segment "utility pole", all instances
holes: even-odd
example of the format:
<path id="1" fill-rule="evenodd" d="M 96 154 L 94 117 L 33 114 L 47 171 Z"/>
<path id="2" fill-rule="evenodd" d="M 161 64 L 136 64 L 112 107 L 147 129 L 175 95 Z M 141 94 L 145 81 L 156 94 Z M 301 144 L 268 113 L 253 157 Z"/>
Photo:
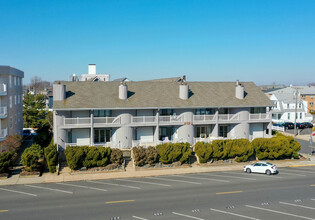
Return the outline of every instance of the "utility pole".
<path id="1" fill-rule="evenodd" d="M 295 95 L 295 107 L 294 122 L 294 136 L 298 135 L 296 133 L 296 122 L 297 108 L 297 102 L 298 104 L 297 98 L 298 88 L 296 88 Z"/>

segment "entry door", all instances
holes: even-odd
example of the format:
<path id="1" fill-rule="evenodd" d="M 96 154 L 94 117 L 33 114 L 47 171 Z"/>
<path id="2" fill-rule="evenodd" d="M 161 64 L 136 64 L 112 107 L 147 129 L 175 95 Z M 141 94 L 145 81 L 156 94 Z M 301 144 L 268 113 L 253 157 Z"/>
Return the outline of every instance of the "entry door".
<path id="1" fill-rule="evenodd" d="M 198 126 L 197 129 L 197 137 L 202 138 L 207 138 L 208 134 L 208 127 L 206 126 Z"/>
<path id="2" fill-rule="evenodd" d="M 95 129 L 94 132 L 94 143 L 98 144 L 103 143 L 110 142 L 110 133 L 111 133 L 109 129 Z"/>

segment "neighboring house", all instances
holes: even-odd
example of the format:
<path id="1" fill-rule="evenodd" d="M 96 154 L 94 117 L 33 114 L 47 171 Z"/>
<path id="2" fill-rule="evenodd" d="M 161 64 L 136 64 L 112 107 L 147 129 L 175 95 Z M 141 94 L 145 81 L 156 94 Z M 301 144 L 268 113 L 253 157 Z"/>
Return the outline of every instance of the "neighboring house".
<path id="1" fill-rule="evenodd" d="M 89 64 L 88 67 L 88 74 L 82 74 L 81 77 L 74 74 L 70 76 L 70 81 L 95 81 L 93 82 L 100 81 L 110 81 L 110 75 L 108 74 L 97 74 L 96 71 L 96 64 Z"/>
<path id="2" fill-rule="evenodd" d="M 54 141 L 63 149 L 67 146 L 83 145 L 108 146 L 120 148 L 130 148 L 134 146 L 144 146 L 155 145 L 168 142 L 188 142 L 192 144 L 198 141 L 210 141 L 215 139 L 232 138 L 245 138 L 251 140 L 258 137 L 270 137 L 269 130 L 271 126 L 271 116 L 265 109 L 274 105 L 253 82 L 247 82 L 242 85 L 234 82 L 187 82 L 182 78 L 181 82 L 169 81 L 144 81 L 123 83 L 117 82 L 54 82 Z"/>
<path id="3" fill-rule="evenodd" d="M 17 134 L 22 135 L 23 125 L 23 103 L 22 99 L 23 91 L 22 87 L 24 75 L 24 72 L 9 66 L 0 66 L 0 141 L 4 141 L 7 135 L 13 135 Z"/>
<path id="4" fill-rule="evenodd" d="M 307 102 L 303 100 L 298 96 L 296 102 L 295 94 L 291 93 L 275 93 L 271 95 L 270 100 L 274 102 L 275 106 L 276 107 L 273 107 L 271 111 L 272 115 L 272 121 L 275 123 L 291 122 L 294 123 L 296 117 L 296 122 L 308 122 L 312 121 L 312 115 L 308 113 L 307 108 Z M 296 105 L 297 102 L 297 107 Z"/>
<path id="5" fill-rule="evenodd" d="M 297 89 L 299 97 L 306 102 L 305 106 L 307 110 L 306 112 L 311 113 L 315 113 L 315 86 L 292 86 L 291 84 L 291 86 L 273 91 L 269 91 L 265 92 L 266 95 L 270 97 L 273 94 L 279 94 L 277 93 L 286 94 L 292 94 L 293 97 Z"/>

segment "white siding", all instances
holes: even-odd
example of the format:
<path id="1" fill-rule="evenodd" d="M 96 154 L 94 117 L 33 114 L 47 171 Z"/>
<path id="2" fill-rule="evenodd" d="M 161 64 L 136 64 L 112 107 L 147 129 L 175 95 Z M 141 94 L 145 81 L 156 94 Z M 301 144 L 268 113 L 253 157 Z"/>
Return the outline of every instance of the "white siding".
<path id="1" fill-rule="evenodd" d="M 253 139 L 257 138 L 261 138 L 264 137 L 264 129 L 263 124 L 251 124 L 250 127 L 250 134 L 252 138 Z"/>
<path id="2" fill-rule="evenodd" d="M 78 145 L 90 145 L 90 130 L 88 129 L 73 129 L 72 132 L 72 142 L 77 144 Z"/>
<path id="3" fill-rule="evenodd" d="M 154 133 L 153 128 L 154 127 L 140 127 L 138 128 L 137 129 L 137 140 L 140 140 L 144 142 L 153 142 Z"/>

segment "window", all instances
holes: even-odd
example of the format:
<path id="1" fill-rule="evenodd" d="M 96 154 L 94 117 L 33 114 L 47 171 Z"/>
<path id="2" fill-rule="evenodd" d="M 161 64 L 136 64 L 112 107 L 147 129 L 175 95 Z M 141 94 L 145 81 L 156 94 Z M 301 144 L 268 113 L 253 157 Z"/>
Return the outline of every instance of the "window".
<path id="1" fill-rule="evenodd" d="M 313 99 L 314 97 L 314 95 L 310 95 L 310 98 Z"/>
<path id="2" fill-rule="evenodd" d="M 251 107 L 250 109 L 250 113 L 253 114 L 266 113 L 266 107 Z"/>
<path id="3" fill-rule="evenodd" d="M 94 113 L 94 117 L 111 117 L 111 110 L 94 110 L 93 115 Z"/>
<path id="4" fill-rule="evenodd" d="M 303 97 L 305 100 L 306 95 L 302 95 L 302 99 Z"/>
<path id="5" fill-rule="evenodd" d="M 209 135 L 209 130 L 207 126 L 198 126 L 197 129 L 197 137 L 203 138 L 207 138 Z"/>
<path id="6" fill-rule="evenodd" d="M 103 143 L 110 142 L 111 132 L 111 130 L 109 129 L 95 129 L 94 132 L 94 143 L 99 144 Z"/>
<path id="7" fill-rule="evenodd" d="M 302 104 L 299 103 L 298 106 L 298 108 L 302 108 Z"/>
<path id="8" fill-rule="evenodd" d="M 14 76 L 14 84 L 16 87 L 17 83 L 17 78 L 18 77 Z"/>
<path id="9" fill-rule="evenodd" d="M 228 126 L 226 125 L 222 125 L 220 126 L 219 127 L 219 137 L 227 137 L 228 131 Z"/>
<path id="10" fill-rule="evenodd" d="M 289 103 L 288 105 L 287 103 L 287 109 L 291 108 L 290 107 Z"/>
<path id="11" fill-rule="evenodd" d="M 160 112 L 161 117 L 162 116 L 166 116 L 173 115 L 174 111 L 173 113 L 173 109 L 161 109 Z"/>
<path id="12" fill-rule="evenodd" d="M 290 113 L 288 113 L 288 120 L 290 120 Z"/>
<path id="13" fill-rule="evenodd" d="M 173 140 L 173 138 L 174 128 L 172 127 L 160 127 L 159 130 L 159 140 L 163 140 L 161 141 L 168 140 Z"/>
<path id="14" fill-rule="evenodd" d="M 12 81 L 12 77 L 13 76 L 9 75 L 9 89 L 11 87 Z"/>
<path id="15" fill-rule="evenodd" d="M 302 113 L 300 113 L 300 119 L 302 119 Z"/>
<path id="16" fill-rule="evenodd" d="M 12 96 L 10 96 L 9 99 L 9 105 L 11 109 L 12 107 Z"/>
<path id="17" fill-rule="evenodd" d="M 196 109 L 196 115 L 206 115 L 215 114 L 215 110 L 213 109 L 209 109 L 204 108 L 200 109 Z"/>
<path id="18" fill-rule="evenodd" d="M 17 124 L 17 114 L 15 114 L 15 124 Z"/>
<path id="19" fill-rule="evenodd" d="M 18 98 L 18 104 L 20 104 L 20 96 L 19 94 L 17 100 Z"/>
<path id="20" fill-rule="evenodd" d="M 219 110 L 219 114 L 229 114 L 228 108 L 220 108 Z"/>
<path id="21" fill-rule="evenodd" d="M 310 106 L 313 106 L 315 104 L 312 102 L 310 102 Z"/>
<path id="22" fill-rule="evenodd" d="M 15 94 L 14 98 L 15 102 L 14 100 L 15 106 L 17 103 L 17 96 Z"/>
<path id="23" fill-rule="evenodd" d="M 12 115 L 9 119 L 9 128 L 12 129 L 13 127 L 13 120 Z"/>

